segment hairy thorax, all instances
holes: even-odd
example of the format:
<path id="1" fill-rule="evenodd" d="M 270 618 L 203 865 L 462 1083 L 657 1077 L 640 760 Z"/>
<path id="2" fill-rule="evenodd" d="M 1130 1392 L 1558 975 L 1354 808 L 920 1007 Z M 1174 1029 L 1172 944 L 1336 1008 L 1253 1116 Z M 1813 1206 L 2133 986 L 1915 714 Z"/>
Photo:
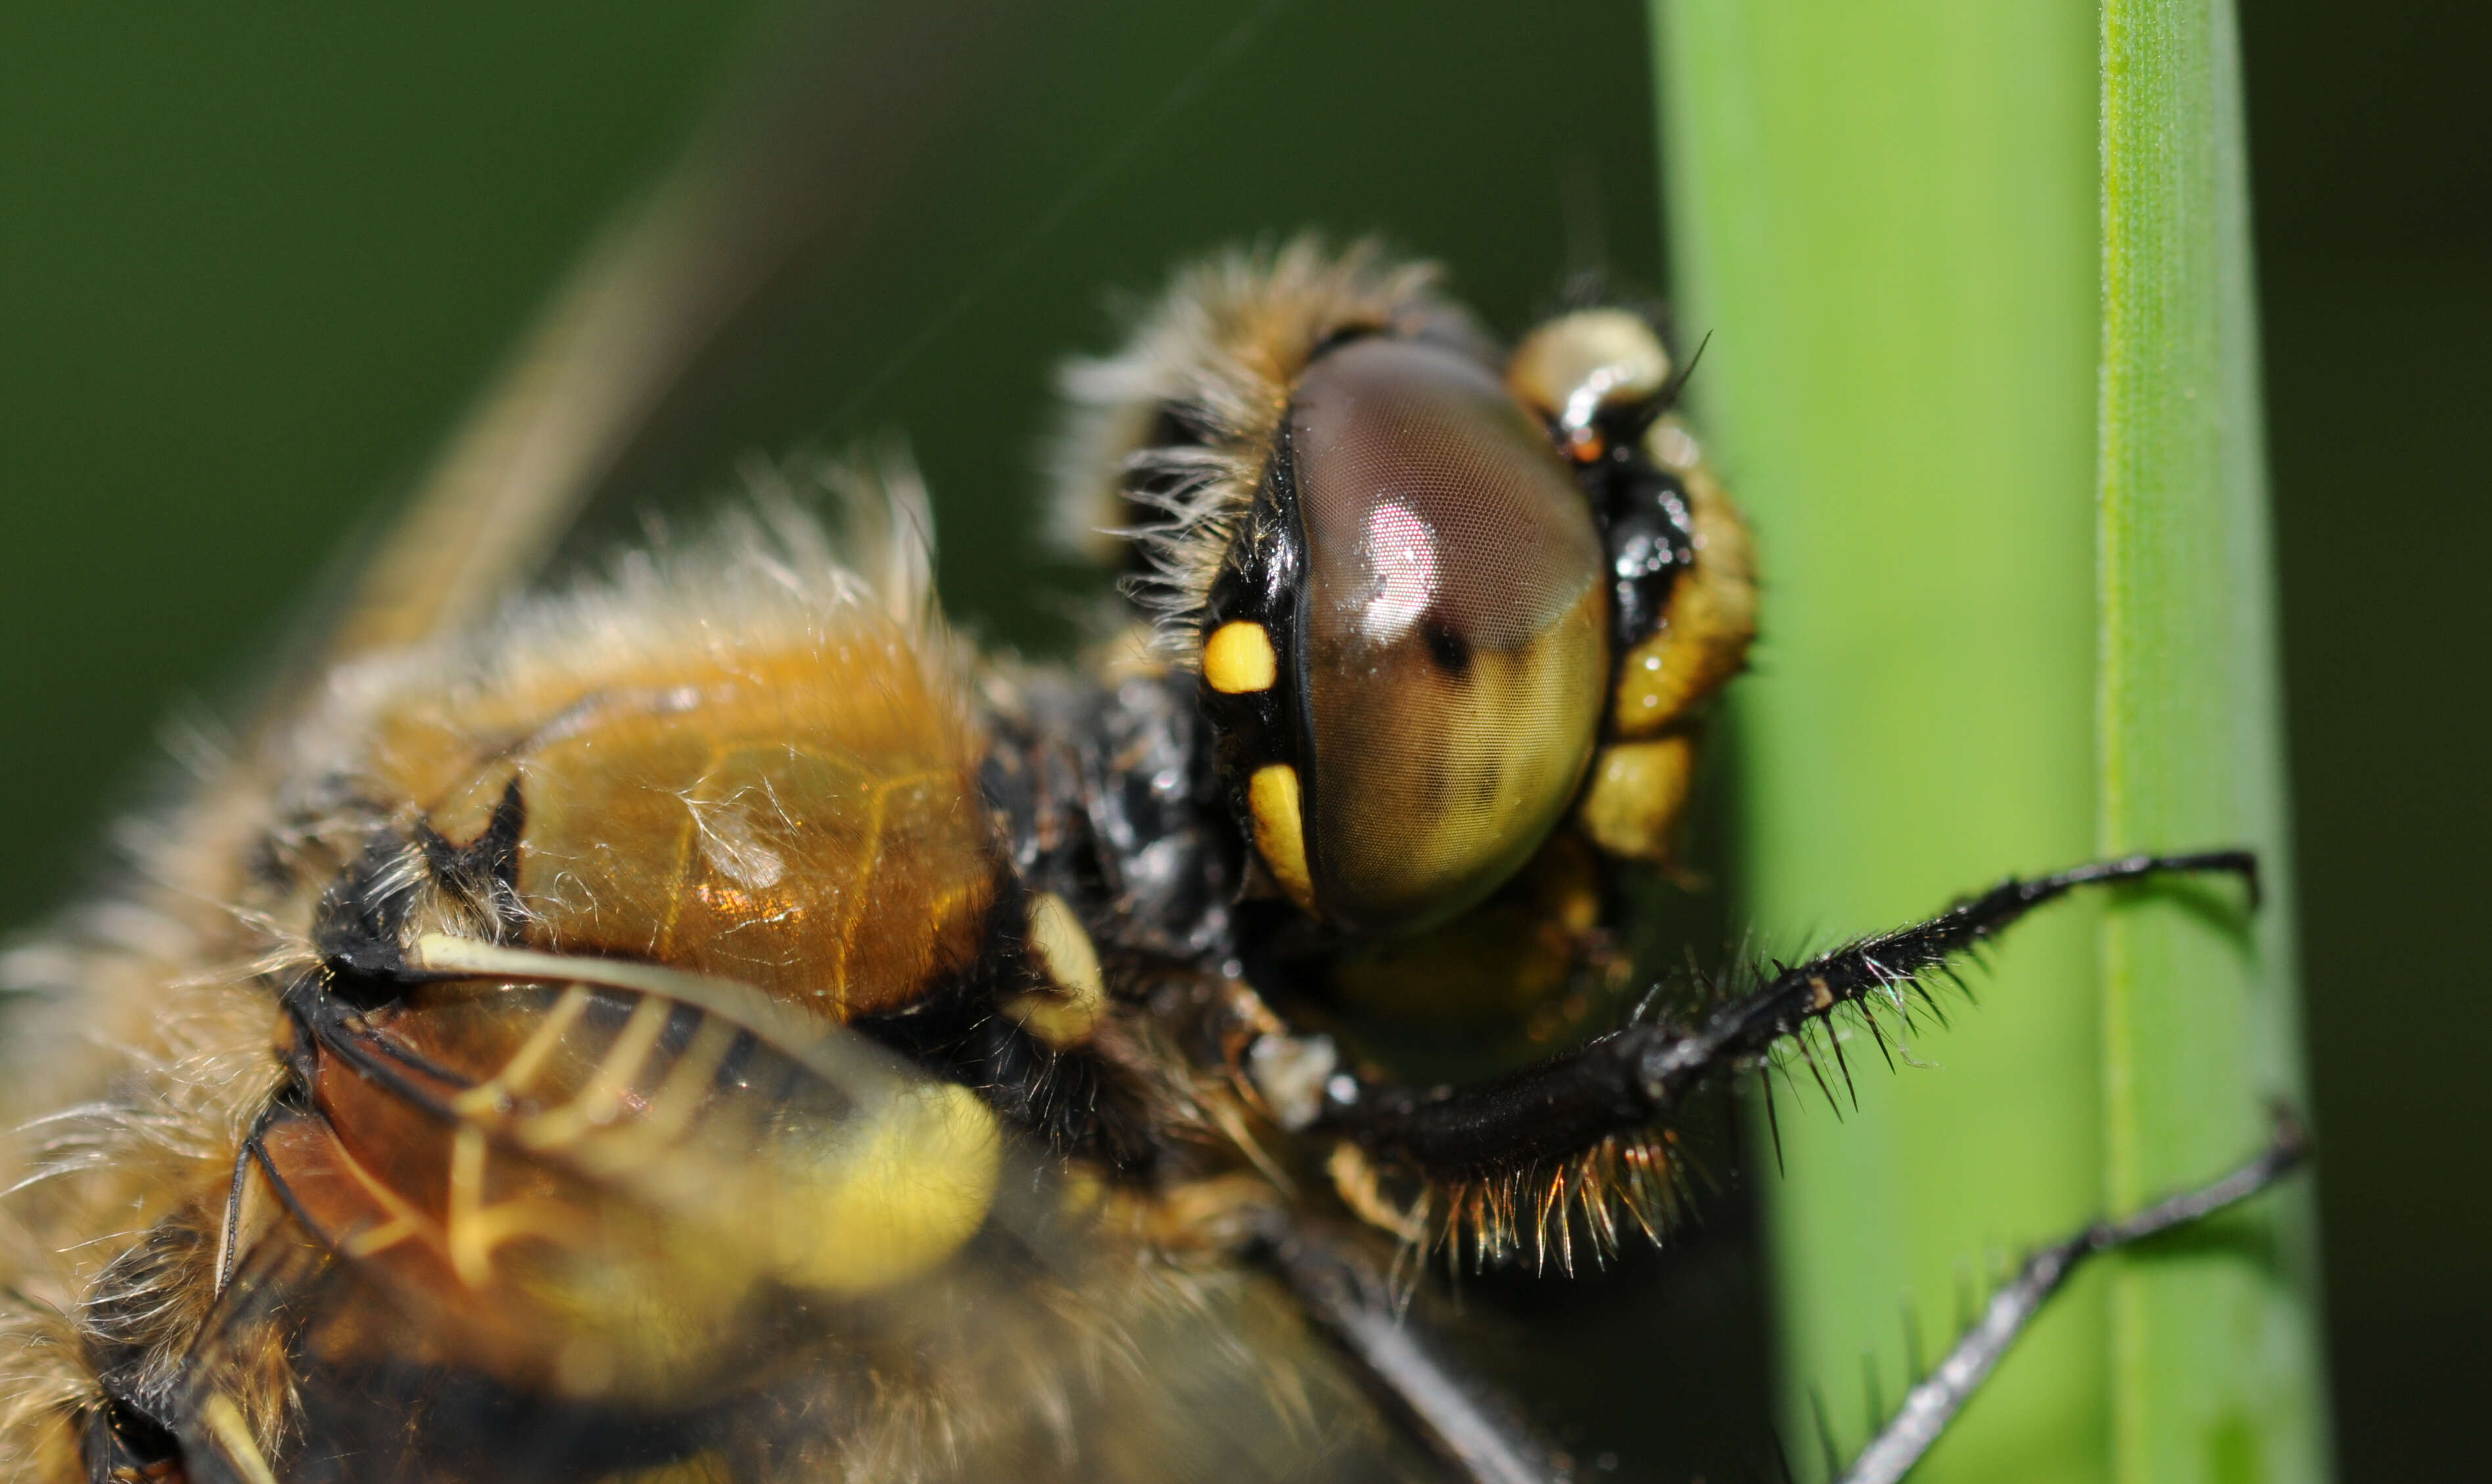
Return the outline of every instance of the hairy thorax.
<path id="1" fill-rule="evenodd" d="M 725 655 L 696 647 L 670 655 L 616 654 L 610 672 L 531 675 L 481 697 L 420 692 L 378 713 L 347 788 L 370 822 L 364 851 L 325 901 L 322 930 L 337 935 L 451 925 L 425 919 L 466 916 L 499 941 L 554 953 L 624 958 L 738 980 L 836 1021 L 898 1008 L 975 959 L 995 894 L 996 864 L 976 785 L 974 742 L 953 697 L 935 692 L 921 659 L 862 616 L 849 632 L 807 633 Z"/>

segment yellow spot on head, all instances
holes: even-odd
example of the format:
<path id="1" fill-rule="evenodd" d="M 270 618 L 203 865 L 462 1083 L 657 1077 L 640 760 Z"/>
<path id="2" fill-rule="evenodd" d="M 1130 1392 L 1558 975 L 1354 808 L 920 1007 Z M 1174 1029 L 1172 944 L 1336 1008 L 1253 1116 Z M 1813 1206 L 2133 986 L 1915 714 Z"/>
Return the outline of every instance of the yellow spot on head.
<path id="1" fill-rule="evenodd" d="M 1277 680 L 1277 658 L 1267 631 L 1260 623 L 1233 621 L 1221 625 L 1205 642 L 1202 659 L 1203 675 L 1214 690 L 1227 694 L 1253 694 L 1269 690 Z"/>
<path id="2" fill-rule="evenodd" d="M 1603 748 L 1594 761 L 1590 783 L 1578 808 L 1578 818 L 1596 846 L 1613 855 L 1659 866 L 1670 860 L 1690 789 L 1695 754 L 1692 736 L 1673 734 L 1649 741 L 1618 743 Z"/>
<path id="3" fill-rule="evenodd" d="M 1317 912 L 1305 849 L 1299 779 L 1293 767 L 1276 762 L 1258 769 L 1249 781 L 1249 802 L 1256 846 L 1268 870 L 1293 902 L 1311 913 Z"/>
<path id="4" fill-rule="evenodd" d="M 1570 432 L 1589 430 L 1600 408 L 1633 403 L 1654 397 L 1667 385 L 1672 370 L 1670 359 L 1650 326 L 1635 313 L 1616 309 L 1579 311 L 1554 319 L 1533 330 L 1517 348 L 1509 362 L 1506 378 L 1509 390 L 1525 404 Z M 1598 453 L 1597 439 L 1569 450 L 1580 458 Z"/>

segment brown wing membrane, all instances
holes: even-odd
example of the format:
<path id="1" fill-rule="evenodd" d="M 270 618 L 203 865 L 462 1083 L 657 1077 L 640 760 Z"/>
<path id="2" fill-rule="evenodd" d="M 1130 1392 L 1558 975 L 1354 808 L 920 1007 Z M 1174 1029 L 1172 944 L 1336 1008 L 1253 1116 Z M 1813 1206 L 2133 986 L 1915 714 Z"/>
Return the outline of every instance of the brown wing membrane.
<path id="1" fill-rule="evenodd" d="M 444 977 L 364 1012 L 307 988 L 296 1003 L 310 1104 L 272 1115 L 247 1149 L 234 1271 L 178 1412 L 198 1478 L 306 1480 L 1368 1477 L 1418 1469 L 1274 1289 L 1232 1268 L 1194 1275 L 1144 1262 L 1097 1219 L 1098 1201 L 1013 1149 L 970 1089 L 915 1075 L 865 1043 L 738 986 L 667 971 L 428 940 L 428 962 L 499 963 L 505 975 Z"/>

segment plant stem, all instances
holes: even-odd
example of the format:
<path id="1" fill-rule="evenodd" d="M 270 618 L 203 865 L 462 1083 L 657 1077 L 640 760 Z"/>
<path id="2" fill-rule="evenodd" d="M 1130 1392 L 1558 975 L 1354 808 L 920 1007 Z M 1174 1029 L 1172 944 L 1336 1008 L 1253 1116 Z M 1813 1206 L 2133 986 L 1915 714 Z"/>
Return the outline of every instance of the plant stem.
<path id="1" fill-rule="evenodd" d="M 2102 325 L 2099 415 L 2099 846 L 2110 851 L 2148 842 L 2220 840 L 2255 844 L 2268 863 L 2269 901 L 2253 932 L 2230 930 L 2177 893 L 2131 900 L 2113 908 L 2101 928 L 2106 1198 L 2119 1210 L 2141 1204 L 2260 1138 L 2262 1099 L 2302 1100 L 2290 857 L 2236 20 L 2229 0 L 2110 0 L 2101 13 Z M 2122 1257 L 2111 1274 L 2116 1478 L 2304 1480 L 2324 1476 L 2326 1427 L 2317 1348 L 2314 1204 L 2307 1181 L 2200 1241 Z"/>
<path id="2" fill-rule="evenodd" d="M 2114 845 L 2281 846 L 2256 418 L 2227 417 L 2227 480 L 2158 471 L 2146 499 L 2188 505 L 2190 528 L 2216 536 L 2218 599 L 2207 602 L 2189 548 L 2131 550 L 2168 538 L 2113 491 L 2115 375 L 2096 376 L 2121 287 L 2107 255 L 2110 54 L 2091 14 L 2062 7 L 1656 0 L 1666 173 L 1683 327 L 1713 336 L 1692 392 L 1723 470 L 1755 518 L 1766 582 L 1765 638 L 1734 716 L 1743 785 L 1745 907 L 1765 951 L 1892 924 L 2011 871 L 2049 870 Z M 1766 1177 L 1790 1437 L 1811 1439 L 1818 1394 L 1839 1442 L 1856 1442 L 1907 1381 L 1903 1308 L 1931 1350 L 2012 1257 L 2102 1212 L 2225 1168 L 2257 1145 L 2265 1096 L 2292 1092 L 2289 974 L 2260 980 L 2261 1033 L 2240 1013 L 2253 970 L 2234 910 L 2180 911 L 2188 892 L 2119 905 L 2070 904 L 2019 930 L 1973 984 L 1983 1002 L 1913 1043 L 1936 1070 L 1868 1071 L 1855 1054 L 1860 1112 L 1838 1122 L 1812 1093 L 1778 1100 L 1787 1178 Z M 2160 1292 L 2128 1295 L 2169 1268 L 2231 1262 L 2234 1289 L 2257 1288 L 2250 1264 L 2153 1254 L 2077 1281 L 2038 1324 L 1918 1475 L 1928 1479 L 2195 1478 L 2233 1443 L 2159 1438 L 2131 1457 L 2140 1395 L 2159 1395 Z M 2200 154 L 2194 184 L 2229 171 L 2234 239 L 2219 253 L 2209 211 L 2174 219 L 2240 271 L 2227 291 L 2209 266 L 2173 303 L 2232 327 L 2205 342 L 2234 369 L 2234 413 L 2252 408 L 2236 102 L 2203 74 L 2195 128 L 2227 121 L 2230 155 Z M 2231 1370 L 2308 1376 L 2306 1284 L 2273 1302 L 2280 1316 Z M 2226 781 L 2241 810 L 2183 816 L 2139 813 L 2152 777 L 2201 805 L 2200 774 Z M 2233 681 L 2206 694 L 2192 672 L 2137 666 L 2146 632 Z M 2175 688 L 2207 697 L 2195 731 L 2142 703 Z M 2168 1359 L 2210 1368 L 2212 1394 L 2235 1395 L 2214 1340 Z M 2253 1455 L 2314 1458 L 2307 1427 L 2299 1441 L 2254 1428 Z M 2149 398 L 2167 431 L 2190 414 L 2141 381 L 2116 395 Z M 2259 930 L 2264 945 L 2287 941 L 2290 905 L 2279 891 Z M 2308 1477 L 2283 1463 L 2242 1477 Z"/>

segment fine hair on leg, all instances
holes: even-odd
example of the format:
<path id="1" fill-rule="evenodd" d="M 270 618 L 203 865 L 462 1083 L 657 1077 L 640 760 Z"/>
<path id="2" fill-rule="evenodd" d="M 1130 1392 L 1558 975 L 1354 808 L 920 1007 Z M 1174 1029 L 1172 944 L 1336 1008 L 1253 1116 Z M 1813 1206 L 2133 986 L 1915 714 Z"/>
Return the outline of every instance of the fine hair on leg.
<path id="1" fill-rule="evenodd" d="M 1754 1065 L 1786 1041 L 1796 1046 L 1823 1088 L 1833 1093 L 1804 1032 L 1847 1007 L 1854 1007 L 1884 1052 L 1886 1040 L 1876 1017 L 1883 1007 L 1909 1021 L 1914 999 L 1936 1015 L 1924 977 L 1948 971 L 1951 960 L 1985 943 L 2031 911 L 2078 888 L 2186 874 L 2220 873 L 2242 878 L 2257 903 L 2257 859 L 2247 850 L 2222 849 L 2178 854 L 2143 854 L 2097 862 L 2032 878 L 2010 878 L 1928 919 L 1854 941 L 1795 965 L 1778 965 L 1764 987 L 1714 1010 L 1695 1025 L 1667 1022 L 1632 1024 L 1568 1053 L 1503 1078 L 1459 1087 L 1422 1090 L 1338 1076 L 1327 1083 L 1316 1125 L 1433 1180 L 1457 1181 L 1492 1178 L 1584 1153 L 1611 1136 L 1646 1128 L 1666 1119 L 1690 1091 Z M 1843 1076 L 1850 1079 L 1839 1045 L 1828 1038 Z"/>

